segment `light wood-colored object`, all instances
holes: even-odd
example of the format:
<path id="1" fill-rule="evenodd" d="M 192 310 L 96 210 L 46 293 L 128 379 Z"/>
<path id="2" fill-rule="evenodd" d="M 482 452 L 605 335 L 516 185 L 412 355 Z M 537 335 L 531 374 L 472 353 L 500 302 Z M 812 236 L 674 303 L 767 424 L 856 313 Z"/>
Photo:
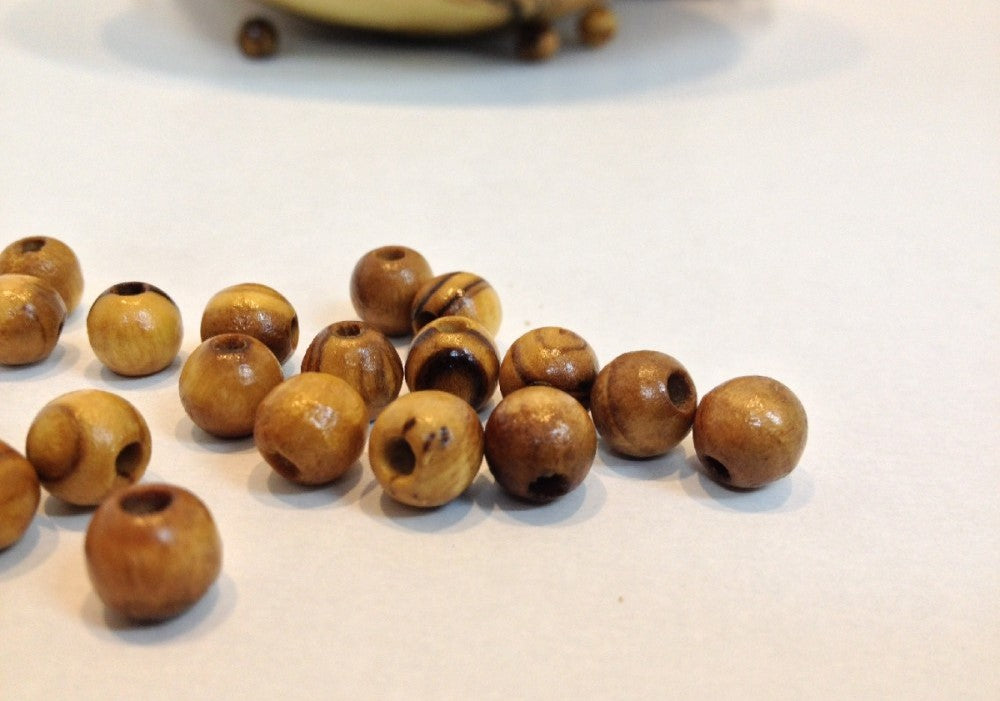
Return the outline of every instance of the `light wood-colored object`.
<path id="1" fill-rule="evenodd" d="M 66 316 L 66 308 L 60 295 L 47 283 L 35 276 L 11 273 L 0 275 L 0 365 L 25 365 L 41 361 L 51 354 L 61 334 Z"/>
<path id="2" fill-rule="evenodd" d="M 40 484 L 34 468 L 28 460 L 5 442 L 0 441 L 0 551 L 16 543 L 26 531 L 35 515 L 40 499 Z"/>
<path id="3" fill-rule="evenodd" d="M 355 264 L 350 281 L 350 295 L 354 307 L 361 319 L 388 336 L 404 336 L 412 333 L 411 310 L 414 296 L 419 288 L 433 276 L 427 260 L 418 252 L 405 246 L 394 245 L 381 247 L 368 252 Z"/>
<path id="4" fill-rule="evenodd" d="M 426 282 L 415 294 L 411 310 L 412 329 L 415 333 L 434 320 L 446 316 L 461 316 L 475 320 L 485 327 L 489 335 L 495 336 L 500 326 L 502 318 L 502 311 L 499 297 L 494 289 L 486 280 L 475 274 L 464 272 L 453 272 L 438 276 Z"/>
<path id="5" fill-rule="evenodd" d="M 477 410 L 483 407 L 493 395 L 497 386 L 500 362 L 492 338 L 483 326 L 470 318 L 454 316 L 437 318 L 423 328 L 414 338 L 407 356 L 404 370 L 407 386 L 411 391 L 428 390 L 442 390 L 458 396 Z"/>
<path id="6" fill-rule="evenodd" d="M 550 386 L 568 393 L 580 402 L 585 408 L 589 408 L 591 390 L 599 369 L 596 354 L 590 345 L 576 333 L 562 327 L 542 327 L 526 332 L 510 346 L 501 363 L 499 374 L 499 387 L 503 397 L 523 387 L 534 385 Z"/>
<path id="7" fill-rule="evenodd" d="M 225 288 L 214 295 L 207 304 L 201 320 L 200 333 L 203 341 L 220 334 L 239 333 L 253 337 L 262 342 L 271 350 L 280 363 L 284 363 L 296 349 L 299 337 L 299 322 L 295 310 L 287 299 L 273 288 L 257 283 L 242 283 Z"/>
<path id="8" fill-rule="evenodd" d="M 183 325 L 180 311 L 172 299 L 160 289 L 147 283 L 137 282 L 125 282 L 113 286 L 101 293 L 90 308 L 87 318 L 88 340 L 97 358 L 108 368 L 119 375 L 135 377 L 153 374 L 169 367 L 176 357 L 183 341 Z"/>
<path id="9" fill-rule="evenodd" d="M 81 267 L 78 258 L 70 247 L 58 239 L 44 236 L 35 236 L 21 239 L 10 244 L 0 252 L 0 274 L 15 273 L 35 276 L 43 280 L 59 294 L 65 304 L 67 315 L 79 305 L 84 285 Z"/>

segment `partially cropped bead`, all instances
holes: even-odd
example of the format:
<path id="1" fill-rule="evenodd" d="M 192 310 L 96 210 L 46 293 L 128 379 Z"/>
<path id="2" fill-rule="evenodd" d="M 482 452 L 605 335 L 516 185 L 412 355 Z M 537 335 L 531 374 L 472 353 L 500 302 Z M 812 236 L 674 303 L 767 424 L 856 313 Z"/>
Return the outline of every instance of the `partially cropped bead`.
<path id="1" fill-rule="evenodd" d="M 413 329 L 415 333 L 435 319 L 447 316 L 464 316 L 479 322 L 491 336 L 496 334 L 501 324 L 502 312 L 499 298 L 493 287 L 484 279 L 471 273 L 463 272 L 454 272 L 438 276 L 426 282 L 415 294 L 411 311 Z"/>
<path id="2" fill-rule="evenodd" d="M 34 276 L 10 273 L 0 275 L 0 365 L 26 365 L 44 360 L 52 353 L 61 334 L 66 316 L 66 308 L 60 295 L 45 282 Z"/>
<path id="3" fill-rule="evenodd" d="M 36 512 L 40 499 L 40 484 L 35 470 L 29 461 L 5 442 L 0 441 L 0 551 L 10 546 L 21 538 L 29 526 Z"/>
<path id="4" fill-rule="evenodd" d="M 510 346 L 501 364 L 499 374 L 499 387 L 503 397 L 523 387 L 534 385 L 550 386 L 570 394 L 586 408 L 590 406 L 590 393 L 598 371 L 598 362 L 595 352 L 583 338 L 570 330 L 558 327 L 542 327 L 525 333 Z"/>
<path id="5" fill-rule="evenodd" d="M 413 333 L 411 311 L 414 297 L 419 288 L 433 276 L 427 260 L 418 252 L 404 246 L 386 246 L 369 251 L 358 262 L 353 270 L 350 282 L 350 296 L 355 309 L 362 320 L 388 336 L 403 336 Z"/>
<path id="6" fill-rule="evenodd" d="M 415 336 L 406 359 L 405 370 L 406 383 L 411 391 L 430 390 L 442 390 L 458 396 L 477 410 L 483 407 L 493 395 L 497 386 L 499 370 L 499 360 L 495 346 L 487 330 L 480 324 L 466 317 L 449 316 L 437 319 L 426 326 Z"/>

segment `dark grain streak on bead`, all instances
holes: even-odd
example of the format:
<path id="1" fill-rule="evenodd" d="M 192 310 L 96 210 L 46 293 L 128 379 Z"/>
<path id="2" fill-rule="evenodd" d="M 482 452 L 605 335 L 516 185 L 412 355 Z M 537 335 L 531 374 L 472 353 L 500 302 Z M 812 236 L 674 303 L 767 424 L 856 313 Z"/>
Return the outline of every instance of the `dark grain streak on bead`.
<path id="1" fill-rule="evenodd" d="M 468 384 L 469 396 L 463 398 L 473 406 L 477 406 L 484 400 L 487 390 L 486 373 L 479 361 L 473 353 L 465 349 L 445 349 L 432 354 L 420 369 L 416 379 L 416 387 L 421 389 L 432 388 L 439 388 L 439 384 L 452 385 L 448 380 L 458 377 L 461 384 Z"/>
<path id="2" fill-rule="evenodd" d="M 455 272 L 450 274 L 444 275 L 433 285 L 431 287 L 423 297 L 413 308 L 416 313 L 423 310 L 431 298 L 435 293 L 455 276 Z"/>

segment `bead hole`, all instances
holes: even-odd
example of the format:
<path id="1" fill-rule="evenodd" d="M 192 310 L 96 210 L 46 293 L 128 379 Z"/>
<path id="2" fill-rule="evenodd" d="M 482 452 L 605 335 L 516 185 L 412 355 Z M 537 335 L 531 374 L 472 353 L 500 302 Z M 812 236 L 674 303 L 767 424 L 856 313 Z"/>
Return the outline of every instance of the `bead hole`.
<path id="1" fill-rule="evenodd" d="M 39 251 L 45 246 L 46 242 L 43 238 L 33 238 L 25 240 L 21 244 L 21 253 L 30 253 Z"/>
<path id="2" fill-rule="evenodd" d="M 167 490 L 154 488 L 128 494 L 122 497 L 119 503 L 122 510 L 133 515 L 144 515 L 153 514 L 164 511 L 171 505 L 173 498 L 172 494 Z"/>
<path id="3" fill-rule="evenodd" d="M 702 461 L 709 472 L 709 476 L 718 481 L 728 483 L 731 481 L 731 474 L 722 462 L 710 456 L 703 456 Z"/>
<path id="4" fill-rule="evenodd" d="M 132 442 L 124 447 L 117 455 L 115 461 L 115 469 L 117 474 L 122 477 L 127 479 L 131 479 L 136 471 L 140 468 L 143 458 L 143 448 L 140 442 Z"/>
<path id="5" fill-rule="evenodd" d="M 150 286 L 148 284 L 140 282 L 127 282 L 114 285 L 111 289 L 111 293 L 121 296 L 133 296 L 138 295 L 150 290 Z"/>
<path id="6" fill-rule="evenodd" d="M 279 452 L 272 452 L 265 456 L 267 462 L 282 476 L 292 481 L 297 480 L 301 473 L 297 465 Z"/>
<path id="7" fill-rule="evenodd" d="M 360 324 L 353 322 L 346 322 L 337 325 L 334 330 L 335 335 L 346 338 L 359 336 L 362 332 L 362 328 Z"/>
<path id="8" fill-rule="evenodd" d="M 668 377 L 667 384 L 668 397 L 673 404 L 678 407 L 688 402 L 693 394 L 692 387 L 684 373 L 678 372 L 674 372 Z"/>
<path id="9" fill-rule="evenodd" d="M 424 310 L 417 313 L 414 317 L 415 323 L 418 329 L 423 327 L 437 319 L 437 315 L 432 312 Z"/>
<path id="10" fill-rule="evenodd" d="M 247 338 L 239 334 L 225 334 L 227 335 L 218 336 L 213 339 L 212 347 L 216 351 L 221 353 L 230 352 L 238 352 L 245 351 L 249 346 L 249 342 Z"/>
<path id="11" fill-rule="evenodd" d="M 415 456 L 407 441 L 402 438 L 397 438 L 390 441 L 385 450 L 385 457 L 392 469 L 401 474 L 408 475 L 414 471 L 416 462 Z"/>
<path id="12" fill-rule="evenodd" d="M 387 247 L 379 250 L 376 255 L 382 260 L 391 261 L 402 259 L 405 255 L 405 251 L 401 248 L 395 247 Z"/>
<path id="13" fill-rule="evenodd" d="M 528 485 L 528 492 L 535 497 L 548 500 L 562 496 L 570 491 L 570 486 L 569 482 L 565 476 L 558 474 L 551 474 L 541 476 L 537 478 Z"/>

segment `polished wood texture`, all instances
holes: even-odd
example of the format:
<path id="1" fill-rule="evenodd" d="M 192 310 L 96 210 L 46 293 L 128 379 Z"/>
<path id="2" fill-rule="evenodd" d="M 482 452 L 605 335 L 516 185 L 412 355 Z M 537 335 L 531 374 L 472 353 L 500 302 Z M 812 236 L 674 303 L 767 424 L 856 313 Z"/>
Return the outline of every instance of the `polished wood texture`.
<path id="1" fill-rule="evenodd" d="M 438 276 L 426 282 L 415 294 L 411 311 L 413 331 L 417 332 L 433 320 L 447 316 L 462 316 L 475 320 L 484 326 L 490 336 L 496 335 L 503 317 L 499 298 L 496 292 L 488 282 L 477 275 L 465 272 L 454 272 Z"/>
<path id="2" fill-rule="evenodd" d="M 414 296 L 425 283 L 432 278 L 432 271 L 427 261 L 419 252 L 404 246 L 393 245 L 381 247 L 368 252 L 355 264 L 350 281 L 350 296 L 355 309 L 361 319 L 388 336 L 404 336 L 413 333 L 411 314 Z"/>
<path id="3" fill-rule="evenodd" d="M 449 392 L 459 397 L 478 410 L 489 401 L 497 387 L 500 363 L 492 338 L 482 325 L 466 317 L 443 317 L 431 322 L 415 337 L 408 353 L 404 369 L 407 386 L 412 391 L 434 389 Z"/>
<path id="4" fill-rule="evenodd" d="M 503 397 L 523 387 L 533 385 L 551 386 L 568 393 L 589 409 L 590 393 L 598 372 L 598 359 L 592 347 L 581 337 L 570 330 L 558 327 L 543 327 L 526 332 L 510 346 L 501 363 L 499 374 L 499 387 Z"/>
<path id="5" fill-rule="evenodd" d="M 0 551 L 16 543 L 25 533 L 34 517 L 40 500 L 40 484 L 34 468 L 26 458 L 5 442 L 0 441 Z"/>
<path id="6" fill-rule="evenodd" d="M 229 333 L 241 333 L 251 336 L 264 343 L 274 354 L 280 363 L 284 363 L 296 349 L 299 338 L 299 324 L 296 312 L 287 299 L 273 288 L 258 283 L 242 283 L 224 289 L 215 294 L 208 302 L 202 316 L 200 332 L 203 341 L 220 334 Z"/>
<path id="7" fill-rule="evenodd" d="M 162 290 L 148 283 L 124 282 L 113 286 L 101 293 L 90 308 L 87 318 L 87 332 L 90 345 L 98 359 L 113 372 L 125 376 L 146 376 L 160 371 L 170 366 L 176 357 L 183 341 L 183 325 L 180 311 L 174 301 Z"/>
<path id="8" fill-rule="evenodd" d="M 44 360 L 52 353 L 61 334 L 66 316 L 66 308 L 59 294 L 45 282 L 34 276 L 11 273 L 0 275 L 0 365 L 26 365 Z"/>
<path id="9" fill-rule="evenodd" d="M 10 244 L 0 252 L 0 274 L 15 273 L 29 275 L 39 278 L 55 289 L 62 299 L 68 315 L 76 308 L 81 300 L 84 284 L 82 272 L 78 258 L 70 247 L 58 239 L 42 236 L 36 236 L 21 239 Z"/>

